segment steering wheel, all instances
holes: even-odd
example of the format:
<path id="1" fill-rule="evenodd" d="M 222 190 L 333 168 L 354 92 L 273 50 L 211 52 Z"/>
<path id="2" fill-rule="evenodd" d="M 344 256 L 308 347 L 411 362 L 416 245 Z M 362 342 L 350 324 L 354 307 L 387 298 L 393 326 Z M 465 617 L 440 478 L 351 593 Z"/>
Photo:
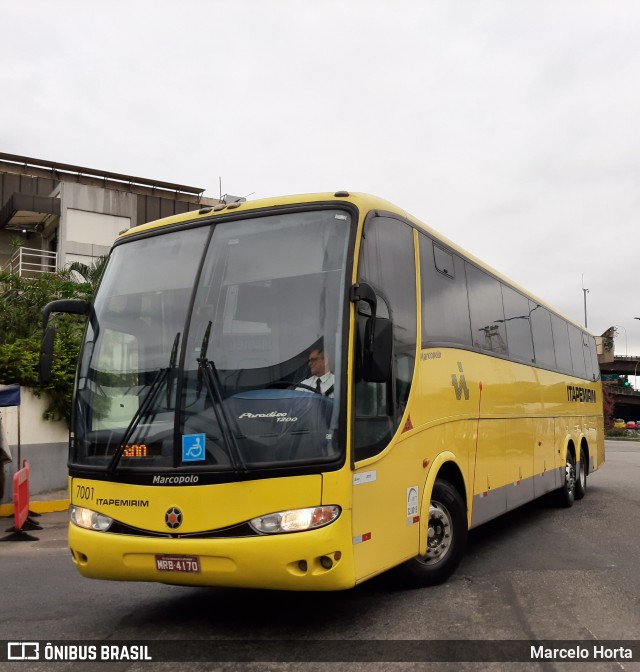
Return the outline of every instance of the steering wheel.
<path id="1" fill-rule="evenodd" d="M 319 393 L 315 388 L 300 382 L 300 383 L 293 384 L 295 389 L 301 388 L 310 391 L 314 393 Z"/>
<path id="2" fill-rule="evenodd" d="M 273 388 L 282 388 L 299 389 L 299 388 L 310 391 L 317 394 L 317 390 L 314 388 L 301 382 L 297 383 L 283 380 L 279 380 L 271 383 L 267 386 L 268 389 Z"/>

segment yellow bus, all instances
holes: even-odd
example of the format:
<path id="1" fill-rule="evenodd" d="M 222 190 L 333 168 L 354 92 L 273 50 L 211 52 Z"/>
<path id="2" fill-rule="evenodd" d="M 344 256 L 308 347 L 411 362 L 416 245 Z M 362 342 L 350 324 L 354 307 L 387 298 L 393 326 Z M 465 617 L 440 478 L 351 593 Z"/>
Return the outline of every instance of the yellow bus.
<path id="1" fill-rule="evenodd" d="M 294 590 L 344 590 L 390 569 L 404 585 L 435 585 L 452 575 L 464 554 L 467 531 L 552 490 L 565 507 L 584 496 L 588 474 L 604 463 L 601 386 L 594 337 L 396 206 L 369 195 L 340 192 L 217 205 L 133 228 L 116 240 L 93 303 L 60 300 L 45 307 L 41 374 L 46 380 L 54 328 L 46 325 L 53 312 L 75 312 L 88 316 L 74 395 L 69 459 L 70 545 L 74 563 L 83 576 L 105 579 Z"/>

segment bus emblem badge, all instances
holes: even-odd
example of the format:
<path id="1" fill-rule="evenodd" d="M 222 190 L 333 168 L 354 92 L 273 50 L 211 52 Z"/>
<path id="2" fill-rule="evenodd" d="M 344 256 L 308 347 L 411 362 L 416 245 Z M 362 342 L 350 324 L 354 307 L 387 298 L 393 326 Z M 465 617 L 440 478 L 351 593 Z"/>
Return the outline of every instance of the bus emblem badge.
<path id="1" fill-rule="evenodd" d="M 469 400 L 470 394 L 467 385 L 465 376 L 463 372 L 463 366 L 461 362 L 458 362 L 458 369 L 460 373 L 460 378 L 459 382 L 456 374 L 451 374 L 451 383 L 453 387 L 455 392 L 456 400 L 460 401 L 462 398 L 463 392 L 465 400 Z"/>
<path id="2" fill-rule="evenodd" d="M 179 528 L 182 523 L 183 519 L 183 515 L 180 509 L 176 507 L 172 507 L 166 512 L 165 517 L 165 522 L 170 529 L 175 529 Z"/>

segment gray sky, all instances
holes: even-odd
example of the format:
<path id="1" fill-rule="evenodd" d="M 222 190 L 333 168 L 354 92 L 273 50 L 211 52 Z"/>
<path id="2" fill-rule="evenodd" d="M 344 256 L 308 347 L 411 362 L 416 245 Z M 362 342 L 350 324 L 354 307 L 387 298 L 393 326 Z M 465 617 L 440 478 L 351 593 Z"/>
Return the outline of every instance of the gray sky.
<path id="1" fill-rule="evenodd" d="M 220 175 L 223 193 L 261 197 L 342 189 L 374 193 L 397 204 L 574 319 L 584 323 L 582 276 L 588 290 L 588 327 L 596 334 L 620 324 L 616 354 L 640 354 L 640 303 L 636 277 L 640 205 L 640 3 L 635 0 L 252 0 L 112 1 L 98 4 L 67 0 L 2 3 L 3 44 L 0 71 L 0 151 L 203 187 L 207 196 L 218 197 Z"/>

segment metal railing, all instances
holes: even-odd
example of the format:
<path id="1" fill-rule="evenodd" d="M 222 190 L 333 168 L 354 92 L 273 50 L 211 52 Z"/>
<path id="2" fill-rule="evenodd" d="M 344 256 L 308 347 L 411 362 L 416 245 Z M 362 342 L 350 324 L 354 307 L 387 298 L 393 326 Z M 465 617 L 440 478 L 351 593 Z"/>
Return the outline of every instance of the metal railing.
<path id="1" fill-rule="evenodd" d="M 640 392 L 636 390 L 631 387 L 624 387 L 616 385 L 606 385 L 607 389 L 610 393 L 619 395 L 634 396 L 639 396 Z"/>
<path id="2" fill-rule="evenodd" d="M 56 252 L 47 251 L 33 248 L 20 247 L 15 250 L 8 263 L 2 269 L 26 278 L 32 278 L 43 272 L 54 272 L 57 267 L 57 262 L 58 256 Z"/>

